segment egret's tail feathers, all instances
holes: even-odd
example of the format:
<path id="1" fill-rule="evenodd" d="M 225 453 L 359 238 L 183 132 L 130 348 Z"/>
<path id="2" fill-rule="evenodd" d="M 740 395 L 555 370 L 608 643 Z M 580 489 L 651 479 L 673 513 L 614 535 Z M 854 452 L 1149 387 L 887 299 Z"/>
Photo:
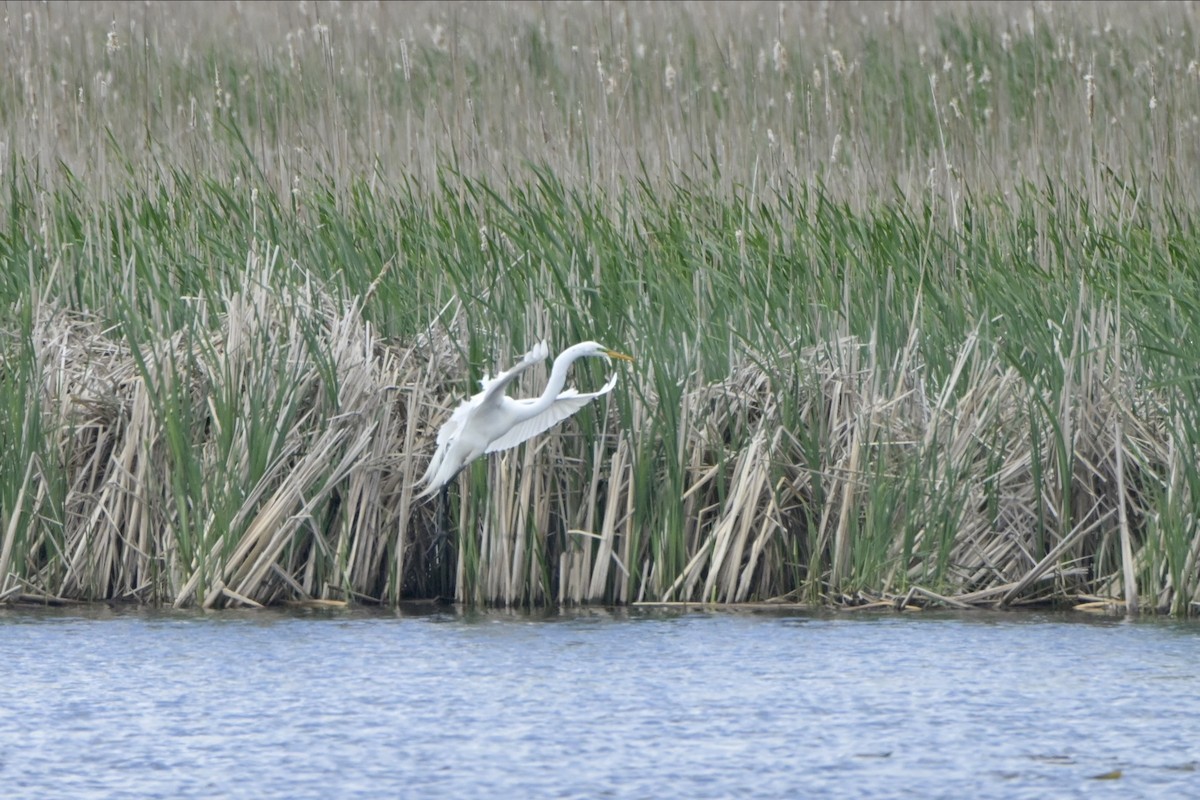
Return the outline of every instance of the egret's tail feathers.
<path id="1" fill-rule="evenodd" d="M 446 445 L 441 445 L 436 451 L 431 459 L 425 472 L 417 484 L 426 487 L 413 499 L 422 500 L 436 493 L 446 481 L 439 481 L 439 476 L 446 451 Z"/>
<path id="2" fill-rule="evenodd" d="M 436 471 L 426 472 L 431 476 L 422 481 L 426 486 L 414 499 L 422 500 L 433 495 L 455 479 L 458 474 L 474 458 L 468 458 L 466 463 L 460 463 L 456 457 L 451 456 L 448 460 L 443 453 L 436 466 Z"/>
<path id="3" fill-rule="evenodd" d="M 414 496 L 414 500 L 421 501 L 438 493 L 458 472 L 453 473 L 448 477 L 444 476 L 440 472 L 421 482 L 424 486 L 421 492 Z"/>

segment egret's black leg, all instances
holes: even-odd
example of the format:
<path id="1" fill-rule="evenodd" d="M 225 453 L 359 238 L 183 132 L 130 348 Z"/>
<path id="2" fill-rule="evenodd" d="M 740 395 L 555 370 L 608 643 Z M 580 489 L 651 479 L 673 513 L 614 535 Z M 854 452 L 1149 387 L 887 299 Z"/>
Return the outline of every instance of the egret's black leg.
<path id="1" fill-rule="evenodd" d="M 449 492 L 450 480 L 439 489 L 439 517 L 437 534 L 433 547 L 433 571 L 437 585 L 438 596 L 444 596 L 448 594 L 452 585 L 449 540 L 450 514 Z"/>
<path id="2" fill-rule="evenodd" d="M 446 486 L 442 486 L 438 492 L 438 502 L 437 521 L 435 529 L 435 536 L 430 546 L 427 556 L 436 565 L 441 543 L 446 539 L 448 516 L 447 509 L 448 499 Z"/>
<path id="3" fill-rule="evenodd" d="M 452 597 L 454 593 L 454 556 L 450 532 L 451 512 L 449 496 L 450 485 L 455 482 L 457 474 L 441 486 L 438 492 L 438 508 L 435 535 L 425 554 L 426 572 L 435 597 Z"/>
<path id="4" fill-rule="evenodd" d="M 449 491 L 449 482 L 441 488 L 439 493 L 440 499 L 440 511 L 441 515 L 440 536 L 440 542 L 444 543 L 448 536 L 450 517 L 449 499 L 448 495 Z"/>

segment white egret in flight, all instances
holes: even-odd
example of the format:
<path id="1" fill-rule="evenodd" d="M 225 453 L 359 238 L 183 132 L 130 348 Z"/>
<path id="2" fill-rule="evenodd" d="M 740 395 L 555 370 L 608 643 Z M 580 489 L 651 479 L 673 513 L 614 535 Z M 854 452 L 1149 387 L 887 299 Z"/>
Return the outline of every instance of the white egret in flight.
<path id="1" fill-rule="evenodd" d="M 611 391 L 617 380 L 616 373 L 597 392 L 581 393 L 572 388 L 563 390 L 568 370 L 575 361 L 584 357 L 601 357 L 610 362 L 614 358 L 632 362 L 632 357 L 612 350 L 594 341 L 581 342 L 563 351 L 555 360 L 544 392 L 537 398 L 515 399 L 505 396 L 508 385 L 530 367 L 545 360 L 549 354 L 549 346 L 543 341 L 533 347 L 515 366 L 493 378 L 484 378 L 481 382 L 482 390 L 461 404 L 439 431 L 436 450 L 421 481 L 426 486 L 416 499 L 422 499 L 448 487 L 449 482 L 466 466 L 483 455 L 511 448 L 541 433 L 574 414 L 593 400 Z"/>

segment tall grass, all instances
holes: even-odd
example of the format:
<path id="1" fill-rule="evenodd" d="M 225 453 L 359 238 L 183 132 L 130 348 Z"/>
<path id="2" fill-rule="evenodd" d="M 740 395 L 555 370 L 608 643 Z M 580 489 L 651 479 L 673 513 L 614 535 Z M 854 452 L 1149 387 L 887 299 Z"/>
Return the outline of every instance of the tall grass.
<path id="1" fill-rule="evenodd" d="M 1200 315 L 1196 232 L 1198 52 L 1191 6 L 1160 5 L 1146 14 L 1104 4 L 721 5 L 717 4 L 434 6 L 300 3 L 131 8 L 107 3 L 10 5 L 3 32 L 2 148 L 0 448 L 0 599 L 124 598 L 205 607 L 304 600 L 379 602 L 438 596 L 474 603 L 799 602 L 972 605 L 1059 602 L 1192 613 L 1200 607 L 1195 339 Z M 635 354 L 613 394 L 543 437 L 466 470 L 450 496 L 451 542 L 439 541 L 438 504 L 412 502 L 438 426 L 484 373 L 505 367 L 543 336 L 556 350 L 589 338 Z M 577 364 L 572 380 L 589 388 L 604 380 L 602 364 Z M 520 391 L 538 393 L 548 367 L 531 370 Z"/>

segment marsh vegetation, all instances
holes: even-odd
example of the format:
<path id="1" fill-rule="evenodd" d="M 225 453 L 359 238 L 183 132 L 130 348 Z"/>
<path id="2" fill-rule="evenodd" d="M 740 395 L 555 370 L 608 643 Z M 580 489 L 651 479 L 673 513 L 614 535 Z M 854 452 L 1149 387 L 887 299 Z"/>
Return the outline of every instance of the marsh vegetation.
<path id="1" fill-rule="evenodd" d="M 1194 224 L 1200 180 L 1200 53 L 1192 4 L 818 3 L 375 4 L 305 2 L 228 4 L 8 3 L 3 14 L 0 95 L 0 599 L 120 599 L 205 607 L 304 600 L 383 602 L 437 596 L 494 604 L 675 602 L 1002 605 L 1055 602 L 1191 613 L 1200 609 L 1200 341 L 1200 244 Z M 436 548 L 437 504 L 413 502 L 439 425 L 484 374 L 503 368 L 543 337 L 555 352 L 589 338 L 635 355 L 613 393 L 546 435 L 464 472 L 453 494 L 454 546 Z M 587 392 L 605 381 L 603 364 L 577 364 L 572 382 Z M 534 369 L 519 394 L 539 394 L 545 374 Z"/>

